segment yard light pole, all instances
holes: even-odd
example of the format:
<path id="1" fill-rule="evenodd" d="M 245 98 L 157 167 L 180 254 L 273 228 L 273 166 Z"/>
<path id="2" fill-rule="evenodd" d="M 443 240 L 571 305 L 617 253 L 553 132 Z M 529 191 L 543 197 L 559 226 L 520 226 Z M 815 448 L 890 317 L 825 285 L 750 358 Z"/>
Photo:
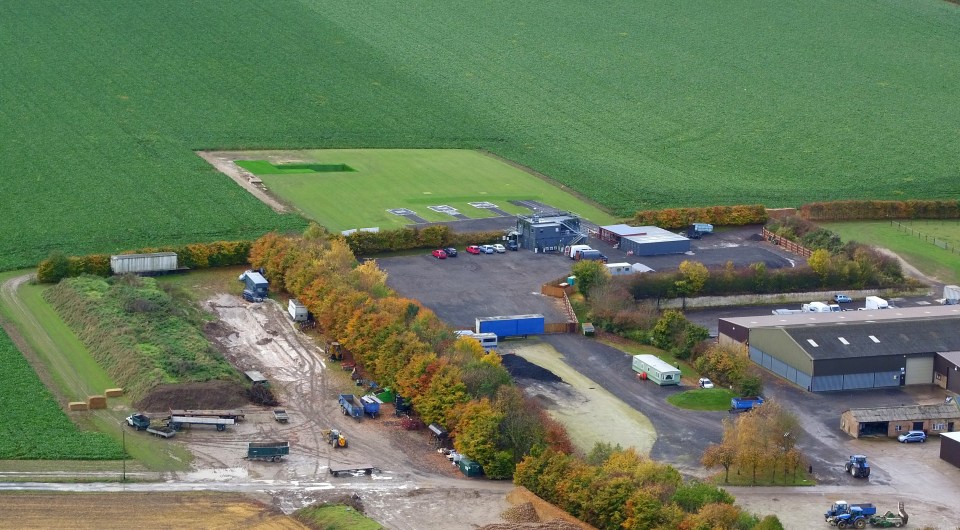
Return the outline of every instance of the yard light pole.
<path id="1" fill-rule="evenodd" d="M 126 455 L 125 444 L 125 430 L 121 422 L 122 446 L 122 483 L 125 483 L 126 479 L 125 464 Z"/>

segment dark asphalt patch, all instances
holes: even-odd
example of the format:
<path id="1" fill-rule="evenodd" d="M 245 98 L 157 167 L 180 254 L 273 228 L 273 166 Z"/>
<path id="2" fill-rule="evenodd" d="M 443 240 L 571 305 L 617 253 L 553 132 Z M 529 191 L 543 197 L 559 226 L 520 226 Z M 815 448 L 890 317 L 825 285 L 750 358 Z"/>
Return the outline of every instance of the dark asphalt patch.
<path id="1" fill-rule="evenodd" d="M 502 364 L 507 370 L 512 377 L 534 380 L 541 382 L 552 383 L 563 382 L 561 378 L 552 372 L 535 364 L 531 363 L 522 357 L 512 354 L 502 356 Z"/>

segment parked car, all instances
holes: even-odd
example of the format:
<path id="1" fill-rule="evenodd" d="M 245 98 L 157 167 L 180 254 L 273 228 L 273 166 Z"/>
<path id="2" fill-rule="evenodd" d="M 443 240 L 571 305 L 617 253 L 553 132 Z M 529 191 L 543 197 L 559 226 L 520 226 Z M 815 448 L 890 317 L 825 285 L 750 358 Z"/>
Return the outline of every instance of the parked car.
<path id="1" fill-rule="evenodd" d="M 699 387 L 707 389 L 714 388 L 714 385 L 710 379 L 706 378 L 700 378 L 699 381 Z"/>
<path id="2" fill-rule="evenodd" d="M 443 249 L 446 254 L 447 254 L 447 257 L 457 257 L 458 253 L 455 247 L 450 247 Z"/>
<path id="3" fill-rule="evenodd" d="M 481 245 L 480 244 L 479 249 L 481 253 L 489 254 L 493 254 L 495 251 L 494 247 L 491 245 Z"/>
<path id="4" fill-rule="evenodd" d="M 466 248 L 466 252 L 470 254 L 480 254 L 481 252 L 480 247 L 476 245 L 471 245 Z"/>
<path id="5" fill-rule="evenodd" d="M 507 245 L 506 244 L 507 249 L 513 251 L 517 251 L 519 247 L 517 241 L 515 240 L 508 240 Z"/>
<path id="6" fill-rule="evenodd" d="M 843 294 L 836 294 L 834 297 L 834 301 L 837 303 L 850 303 L 852 302 L 852 298 L 850 296 Z"/>
<path id="7" fill-rule="evenodd" d="M 506 248 L 501 244 L 494 244 L 492 246 L 497 253 L 504 253 L 506 252 Z"/>
<path id="8" fill-rule="evenodd" d="M 906 433 L 898 436 L 898 442 L 905 443 L 920 442 L 922 443 L 926 441 L 927 437 L 926 433 L 922 431 L 909 431 Z"/>
<path id="9" fill-rule="evenodd" d="M 446 252 L 442 249 L 437 249 L 432 252 L 432 256 L 438 259 L 445 259 L 448 257 L 447 256 Z"/>

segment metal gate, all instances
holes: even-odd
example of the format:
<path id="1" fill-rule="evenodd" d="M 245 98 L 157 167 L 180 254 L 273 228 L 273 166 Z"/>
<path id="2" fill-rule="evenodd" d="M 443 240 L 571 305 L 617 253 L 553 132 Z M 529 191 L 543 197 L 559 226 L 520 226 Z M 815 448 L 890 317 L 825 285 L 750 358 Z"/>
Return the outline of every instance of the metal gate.
<path id="1" fill-rule="evenodd" d="M 906 361 L 905 380 L 905 385 L 920 384 L 931 384 L 933 381 L 934 359 L 933 355 L 928 357 L 908 357 Z"/>

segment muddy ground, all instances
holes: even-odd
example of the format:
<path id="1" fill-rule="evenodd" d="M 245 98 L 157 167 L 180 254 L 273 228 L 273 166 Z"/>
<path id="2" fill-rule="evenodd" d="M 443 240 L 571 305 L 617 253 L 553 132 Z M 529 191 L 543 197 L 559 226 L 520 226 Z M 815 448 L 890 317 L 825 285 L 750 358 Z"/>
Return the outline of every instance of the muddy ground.
<path id="1" fill-rule="evenodd" d="M 360 493 L 368 514 L 389 528 L 406 529 L 437 528 L 465 529 L 503 521 L 498 514 L 510 507 L 504 496 L 512 487 L 511 483 L 466 478 L 442 455 L 436 452 L 427 430 L 405 431 L 392 413 L 392 405 L 384 404 L 380 418 L 356 420 L 342 415 L 337 399 L 339 393 L 362 393 L 338 363 L 329 360 L 314 336 L 299 332 L 275 301 L 252 305 L 233 295 L 219 295 L 206 301 L 203 305 L 219 317 L 217 325 L 210 328 L 210 337 L 240 370 L 258 370 L 266 376 L 291 419 L 286 425 L 275 422 L 270 408 L 265 407 L 248 414 L 245 421 L 223 432 L 198 428 L 177 437 L 196 455 L 192 479 L 207 477 L 239 481 L 257 479 L 288 483 L 324 483 L 322 487 L 300 490 L 277 489 L 269 494 L 268 502 L 287 513 L 306 505 L 350 490 Z M 247 461 L 243 458 L 250 441 L 290 441 L 290 456 L 280 463 Z M 328 473 L 330 466 L 374 465 L 383 472 L 365 476 L 332 478 Z M 323 439 L 323 429 L 338 428 L 348 437 L 348 448 L 335 450 Z M 458 515 L 455 522 L 448 518 L 454 509 Z"/>

